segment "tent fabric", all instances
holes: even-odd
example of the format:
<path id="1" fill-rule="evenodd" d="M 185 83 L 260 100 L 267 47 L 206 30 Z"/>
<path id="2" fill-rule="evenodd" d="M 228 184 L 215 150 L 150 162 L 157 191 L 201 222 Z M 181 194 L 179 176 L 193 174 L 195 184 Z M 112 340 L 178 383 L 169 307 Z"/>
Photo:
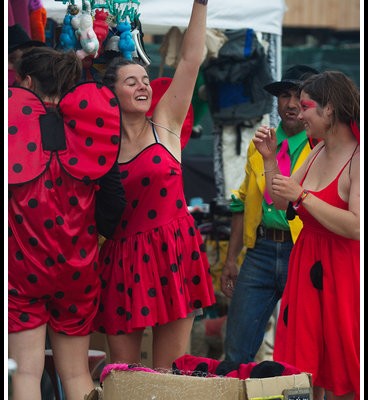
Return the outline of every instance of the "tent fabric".
<path id="1" fill-rule="evenodd" d="M 264 0 L 256 2 L 252 0 L 228 0 L 226 3 L 221 0 L 209 0 L 208 9 L 207 27 L 217 29 L 235 29 L 250 28 L 256 31 L 281 35 L 282 33 L 282 22 L 284 14 L 287 8 L 284 0 Z M 138 11 L 144 34 L 165 34 L 173 25 L 185 30 L 188 24 L 191 10 L 191 3 L 186 1 L 158 0 L 141 0 L 139 6 Z M 63 0 L 43 0 L 43 4 L 47 11 L 47 17 L 51 18 L 62 24 L 67 8 L 67 4 L 63 4 Z M 75 0 L 76 5 L 81 6 L 83 0 Z"/>
<path id="2" fill-rule="evenodd" d="M 225 2 L 221 0 L 210 0 L 208 4 L 207 25 L 208 28 L 222 29 L 235 29 L 250 28 L 257 31 L 282 35 L 282 24 L 283 16 L 286 10 L 286 5 L 284 0 L 264 0 L 256 2 L 252 0 L 229 0 Z M 159 34 L 173 26 L 184 28 L 188 25 L 191 9 L 188 2 L 167 0 L 142 0 L 139 9 L 141 22 L 145 33 Z"/>

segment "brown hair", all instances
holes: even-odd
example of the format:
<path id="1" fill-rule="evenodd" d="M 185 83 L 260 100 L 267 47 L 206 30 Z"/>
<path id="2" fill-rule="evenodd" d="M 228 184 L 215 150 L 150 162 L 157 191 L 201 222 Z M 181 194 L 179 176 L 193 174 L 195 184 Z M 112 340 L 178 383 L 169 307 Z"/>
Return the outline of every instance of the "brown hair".
<path id="1" fill-rule="evenodd" d="M 82 63 L 73 50 L 67 51 L 59 51 L 49 47 L 35 47 L 25 51 L 15 65 L 15 70 L 21 79 L 25 79 L 28 74 L 33 78 L 33 90 L 41 97 L 46 96 L 52 98 L 59 98 L 75 85 L 76 85 L 81 78 L 82 74 Z"/>
<path id="2" fill-rule="evenodd" d="M 351 79 L 343 73 L 338 71 L 326 71 L 317 75 L 313 75 L 300 84 L 299 93 L 303 91 L 309 95 L 311 99 L 317 102 L 321 107 L 325 107 L 329 103 L 333 106 L 334 110 L 333 120 L 333 124 L 338 121 L 349 124 L 354 121 L 359 125 L 360 115 L 360 94 L 358 89 L 352 79 Z"/>
<path id="3" fill-rule="evenodd" d="M 108 65 L 105 71 L 102 81 L 102 83 L 108 87 L 112 90 L 114 90 L 114 87 L 117 80 L 118 74 L 117 74 L 119 69 L 127 65 L 139 65 L 146 69 L 145 65 L 138 61 L 132 60 L 127 59 L 123 57 L 116 57 L 112 59 L 112 60 Z"/>

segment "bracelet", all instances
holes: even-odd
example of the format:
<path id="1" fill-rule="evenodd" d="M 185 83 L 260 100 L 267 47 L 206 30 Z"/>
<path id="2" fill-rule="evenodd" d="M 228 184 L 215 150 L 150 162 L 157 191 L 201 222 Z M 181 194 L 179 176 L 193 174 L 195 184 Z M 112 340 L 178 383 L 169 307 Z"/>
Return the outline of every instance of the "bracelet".
<path id="1" fill-rule="evenodd" d="M 301 198 L 304 193 L 304 189 L 303 188 L 300 194 L 297 198 L 294 203 L 296 204 L 299 203 Z"/>
<path id="2" fill-rule="evenodd" d="M 195 2 L 196 2 L 203 5 L 207 5 L 208 1 L 209 0 L 195 0 Z"/>
<path id="3" fill-rule="evenodd" d="M 293 204 L 294 211 L 295 209 L 296 211 L 308 195 L 310 192 L 307 190 L 303 189 L 301 193 L 298 197 L 296 201 Z"/>
<path id="4" fill-rule="evenodd" d="M 263 175 L 266 173 L 274 171 L 278 169 L 278 161 L 276 158 L 276 166 L 273 168 L 268 170 L 264 170 L 262 174 Z"/>

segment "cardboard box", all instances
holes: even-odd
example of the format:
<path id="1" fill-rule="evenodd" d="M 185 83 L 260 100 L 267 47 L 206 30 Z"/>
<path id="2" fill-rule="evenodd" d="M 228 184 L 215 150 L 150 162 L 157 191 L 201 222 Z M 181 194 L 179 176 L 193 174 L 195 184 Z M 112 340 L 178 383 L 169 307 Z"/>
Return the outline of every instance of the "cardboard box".
<path id="1" fill-rule="evenodd" d="M 170 374 L 152 373 L 136 371 L 113 371 L 103 380 L 103 400 L 192 400 L 198 399 L 203 400 L 240 400 L 245 398 L 241 397 L 243 382 L 234 378 L 206 378 L 186 376 L 182 376 Z"/>
<path id="2" fill-rule="evenodd" d="M 244 391 L 245 396 L 244 399 L 248 400 L 252 400 L 268 398 L 272 398 L 272 396 L 283 395 L 287 389 L 300 389 L 300 393 L 309 392 L 309 397 L 295 397 L 301 400 L 313 400 L 311 392 L 312 379 L 310 374 L 302 373 L 302 374 L 282 376 L 272 377 L 273 378 L 246 379 L 244 382 L 245 386 Z M 283 400 L 289 400 L 286 396 Z"/>
<path id="3" fill-rule="evenodd" d="M 269 378 L 240 380 L 236 378 L 210 377 L 202 378 L 203 377 L 184 376 L 169 374 L 153 373 L 137 371 L 126 371 L 112 370 L 102 383 L 104 400 L 215 400 L 252 400 L 266 398 L 272 398 L 272 396 L 282 395 L 284 390 L 294 388 L 310 390 L 311 384 L 311 375 L 304 373 L 302 374 Z M 312 400 L 311 396 L 307 397 L 302 397 L 303 400 Z"/>

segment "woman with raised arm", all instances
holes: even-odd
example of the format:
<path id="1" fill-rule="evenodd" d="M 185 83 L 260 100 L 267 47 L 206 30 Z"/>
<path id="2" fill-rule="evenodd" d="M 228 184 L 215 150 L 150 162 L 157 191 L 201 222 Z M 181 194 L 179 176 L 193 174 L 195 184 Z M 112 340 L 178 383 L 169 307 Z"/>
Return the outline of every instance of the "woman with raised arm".
<path id="1" fill-rule="evenodd" d="M 153 337 L 153 368 L 170 369 L 174 360 L 185 353 L 195 316 L 201 314 L 202 309 L 215 303 L 211 276 L 203 242 L 194 220 L 188 210 L 184 195 L 181 160 L 181 130 L 189 109 L 197 76 L 203 55 L 206 31 L 207 0 L 194 0 L 190 21 L 183 40 L 181 57 L 170 85 L 154 109 L 152 119 L 145 117 L 152 103 L 152 90 L 147 72 L 143 66 L 129 60 L 114 59 L 107 68 L 103 82 L 114 90 L 119 98 L 123 114 L 122 143 L 118 160 L 123 184 L 126 189 L 128 204 L 117 230 L 112 238 L 105 241 L 100 252 L 102 289 L 100 310 L 95 321 L 96 330 L 107 333 L 111 361 L 132 364 L 141 362 L 141 344 L 143 331 L 147 327 L 152 327 Z"/>
<path id="2" fill-rule="evenodd" d="M 303 221 L 303 227 L 291 253 L 287 283 L 282 297 L 274 351 L 274 360 L 291 363 L 302 370 L 312 374 L 315 391 L 314 399 L 321 400 L 325 392 L 328 400 L 357 400 L 360 395 L 360 238 L 360 151 L 359 140 L 360 96 L 357 88 L 350 78 L 338 71 L 328 71 L 311 77 L 301 84 L 300 91 L 301 110 L 299 117 L 304 123 L 308 136 L 320 140 L 301 167 L 290 177 L 281 175 L 276 162 L 276 140 L 273 134 L 260 127 L 252 140 L 263 157 L 266 172 L 267 188 L 277 208 L 288 209 L 289 219 L 295 211 Z"/>

